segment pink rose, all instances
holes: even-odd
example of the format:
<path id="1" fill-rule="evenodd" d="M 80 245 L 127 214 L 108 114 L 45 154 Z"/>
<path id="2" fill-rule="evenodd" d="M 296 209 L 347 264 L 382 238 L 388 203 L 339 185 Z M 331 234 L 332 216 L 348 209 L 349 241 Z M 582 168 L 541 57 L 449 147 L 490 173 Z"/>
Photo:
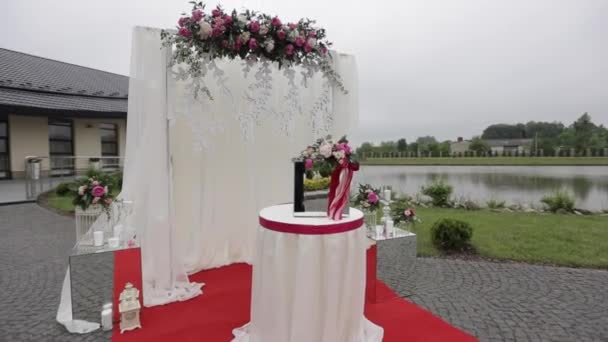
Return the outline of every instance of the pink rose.
<path id="1" fill-rule="evenodd" d="M 312 159 L 306 159 L 304 163 L 306 170 L 311 170 L 313 167 L 314 163 Z"/>
<path id="2" fill-rule="evenodd" d="M 377 194 L 373 191 L 369 193 L 368 194 L 367 198 L 369 203 L 373 204 L 377 203 L 379 199 Z"/>
<path id="3" fill-rule="evenodd" d="M 252 21 L 249 27 L 251 32 L 254 33 L 258 32 L 260 28 L 260 25 L 258 21 Z"/>
<path id="4" fill-rule="evenodd" d="M 276 17 L 272 18 L 271 22 L 272 26 L 276 27 L 280 27 L 282 24 L 280 19 L 279 18 L 275 16 Z"/>
<path id="5" fill-rule="evenodd" d="M 229 15 L 225 15 L 223 20 L 225 25 L 229 25 L 233 22 L 233 18 Z"/>
<path id="6" fill-rule="evenodd" d="M 284 40 L 286 36 L 286 35 L 285 31 L 281 29 L 282 30 L 277 31 L 277 38 L 280 40 Z"/>
<path id="7" fill-rule="evenodd" d="M 239 51 L 242 45 L 240 39 L 237 39 L 233 46 L 234 50 L 235 50 Z"/>
<path id="8" fill-rule="evenodd" d="M 339 145 L 338 143 L 337 149 L 345 152 L 347 155 L 351 153 L 351 148 L 345 143 L 340 143 Z"/>
<path id="9" fill-rule="evenodd" d="M 99 197 L 103 196 L 106 192 L 104 188 L 104 187 L 98 185 L 92 188 L 91 193 L 94 197 Z"/>
<path id="10" fill-rule="evenodd" d="M 255 38 L 251 38 L 249 41 L 249 49 L 254 50 L 256 49 L 258 45 L 257 46 L 257 42 Z"/>
<path id="11" fill-rule="evenodd" d="M 178 25 L 180 28 L 185 26 L 186 23 L 188 19 L 187 17 L 183 17 L 178 20 Z"/>
<path id="12" fill-rule="evenodd" d="M 103 201 L 107 204 L 111 204 L 112 203 L 112 199 L 111 198 L 107 198 Z"/>
<path id="13" fill-rule="evenodd" d="M 219 9 L 215 8 L 217 9 L 212 10 L 212 15 L 213 17 L 217 17 L 221 15 L 222 13 Z"/>
<path id="14" fill-rule="evenodd" d="M 404 211 L 404 215 L 407 217 L 415 216 L 414 215 L 414 214 L 413 210 L 409 209 L 407 209 Z"/>
<path id="15" fill-rule="evenodd" d="M 191 38 L 192 34 L 188 29 L 184 28 L 180 28 L 179 32 L 179 36 L 180 35 L 186 38 Z"/>
<path id="16" fill-rule="evenodd" d="M 315 31 L 311 31 L 308 33 L 308 37 L 311 38 L 317 37 L 316 36 L 316 32 Z"/>
<path id="17" fill-rule="evenodd" d="M 304 50 L 307 54 L 308 53 L 312 51 L 312 46 L 310 44 L 306 43 L 304 45 Z"/>
<path id="18" fill-rule="evenodd" d="M 299 35 L 296 39 L 295 44 L 296 46 L 301 47 L 305 44 L 305 40 L 304 37 L 300 36 Z"/>
<path id="19" fill-rule="evenodd" d="M 94 186 L 99 185 L 99 182 L 97 181 L 93 181 L 92 184 Z"/>
<path id="20" fill-rule="evenodd" d="M 285 53 L 288 57 L 289 56 L 293 55 L 294 51 L 294 46 L 292 44 L 288 44 L 285 49 Z"/>
<path id="21" fill-rule="evenodd" d="M 191 17 L 194 22 L 197 22 L 202 19 L 203 15 L 203 12 L 200 10 L 196 10 L 192 12 L 192 17 Z"/>
<path id="22" fill-rule="evenodd" d="M 297 28 L 297 24 L 293 23 L 289 23 L 288 25 L 291 30 L 295 30 Z"/>
<path id="23" fill-rule="evenodd" d="M 94 197 L 93 201 L 91 202 L 94 204 L 98 203 L 100 199 L 100 197 Z"/>

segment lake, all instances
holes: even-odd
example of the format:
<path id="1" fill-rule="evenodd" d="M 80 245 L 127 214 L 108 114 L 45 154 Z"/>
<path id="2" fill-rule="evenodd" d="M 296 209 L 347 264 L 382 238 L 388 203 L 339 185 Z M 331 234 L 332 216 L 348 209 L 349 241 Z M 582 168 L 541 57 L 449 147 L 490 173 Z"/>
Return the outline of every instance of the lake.
<path id="1" fill-rule="evenodd" d="M 541 198 L 545 195 L 562 188 L 576 197 L 576 207 L 591 210 L 608 209 L 608 166 L 448 166 L 369 166 L 365 165 L 355 176 L 354 183 L 368 183 L 376 187 L 384 185 L 392 186 L 395 192 L 413 195 L 419 192 L 421 187 L 436 178 L 442 178 L 449 182 L 454 188 L 453 196 L 457 198 L 466 198 L 484 204 L 486 200 L 492 199 L 503 200 L 510 204 L 522 204 L 539 206 Z"/>

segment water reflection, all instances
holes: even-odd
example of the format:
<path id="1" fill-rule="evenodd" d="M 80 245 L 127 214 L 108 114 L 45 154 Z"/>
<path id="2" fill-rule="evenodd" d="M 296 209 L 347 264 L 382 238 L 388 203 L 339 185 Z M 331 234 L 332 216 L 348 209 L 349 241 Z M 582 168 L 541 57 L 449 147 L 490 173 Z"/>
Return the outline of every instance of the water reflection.
<path id="1" fill-rule="evenodd" d="M 540 167 L 518 166 L 364 166 L 356 176 L 355 182 L 369 183 L 376 186 L 385 185 L 391 185 L 396 191 L 411 194 L 419 192 L 421 186 L 435 179 L 442 178 L 454 186 L 454 195 L 458 197 L 465 197 L 482 202 L 491 198 L 504 200 L 511 203 L 532 204 L 538 204 L 542 196 L 558 189 L 564 189 L 575 195 L 577 202 L 577 207 L 593 210 L 608 209 L 608 167 L 600 166 L 580 166 L 576 167 L 562 166 Z"/>

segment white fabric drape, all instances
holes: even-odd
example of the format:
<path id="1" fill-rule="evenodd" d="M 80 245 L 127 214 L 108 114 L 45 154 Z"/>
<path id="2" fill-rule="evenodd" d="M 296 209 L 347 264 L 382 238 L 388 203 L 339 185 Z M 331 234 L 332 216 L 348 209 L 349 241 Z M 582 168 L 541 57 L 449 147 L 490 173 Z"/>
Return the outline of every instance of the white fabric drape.
<path id="1" fill-rule="evenodd" d="M 172 180 L 170 172 L 167 130 L 167 93 L 166 85 L 167 77 L 166 68 L 169 51 L 161 46 L 159 30 L 137 27 L 133 33 L 128 109 L 127 137 L 123 186 L 121 197 L 134 202 L 133 214 L 128 218 L 128 224 L 137 228 L 137 236 L 141 247 L 144 305 L 149 306 L 163 304 L 178 300 L 186 300 L 201 293 L 201 284 L 190 284 L 179 251 L 179 245 L 175 235 L 175 225 L 171 208 Z"/>
<path id="2" fill-rule="evenodd" d="M 318 137 L 331 133 L 338 135 L 346 134 L 357 123 L 357 94 L 356 65 L 353 56 L 333 54 L 334 66 L 350 93 L 346 95 L 334 90 L 318 72 L 303 85 L 302 69 L 278 69 L 274 63 L 259 62 L 248 65 L 242 61 L 218 60 L 211 64 L 204 80 L 215 99 L 210 100 L 203 94 L 195 98 L 191 89 L 192 79 L 179 79 L 180 66 L 165 69 L 169 51 L 161 47 L 160 30 L 139 27 L 134 30 L 129 99 L 126 158 L 123 197 L 134 201 L 134 213 L 129 224 L 137 228 L 141 246 L 145 305 L 154 305 L 191 297 L 199 293 L 199 287 L 189 283 L 186 273 L 238 262 L 250 262 L 253 254 L 258 211 L 264 206 L 292 201 L 293 175 L 291 159 Z M 251 69 L 245 78 L 243 73 L 245 67 Z M 166 126 L 167 118 L 171 121 L 168 132 Z"/>

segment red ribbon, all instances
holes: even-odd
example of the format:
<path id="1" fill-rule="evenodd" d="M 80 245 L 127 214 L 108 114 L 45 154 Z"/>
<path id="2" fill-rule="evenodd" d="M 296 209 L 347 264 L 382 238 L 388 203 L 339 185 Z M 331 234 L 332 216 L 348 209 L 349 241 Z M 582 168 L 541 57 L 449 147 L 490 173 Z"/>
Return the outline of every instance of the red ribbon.
<path id="1" fill-rule="evenodd" d="M 359 170 L 359 163 L 351 163 L 348 159 L 344 159 L 344 163 L 336 166 L 331 175 L 330 187 L 328 197 L 328 204 L 327 213 L 329 218 L 333 220 L 341 220 L 343 208 L 348 204 L 350 185 L 354 172 Z"/>
<path id="2" fill-rule="evenodd" d="M 357 229 L 363 226 L 364 222 L 363 217 L 359 219 L 343 223 L 337 223 L 325 225 L 307 225 L 288 223 L 269 220 L 259 216 L 259 222 L 261 226 L 267 229 L 279 232 L 306 235 L 321 235 L 341 233 Z"/>

